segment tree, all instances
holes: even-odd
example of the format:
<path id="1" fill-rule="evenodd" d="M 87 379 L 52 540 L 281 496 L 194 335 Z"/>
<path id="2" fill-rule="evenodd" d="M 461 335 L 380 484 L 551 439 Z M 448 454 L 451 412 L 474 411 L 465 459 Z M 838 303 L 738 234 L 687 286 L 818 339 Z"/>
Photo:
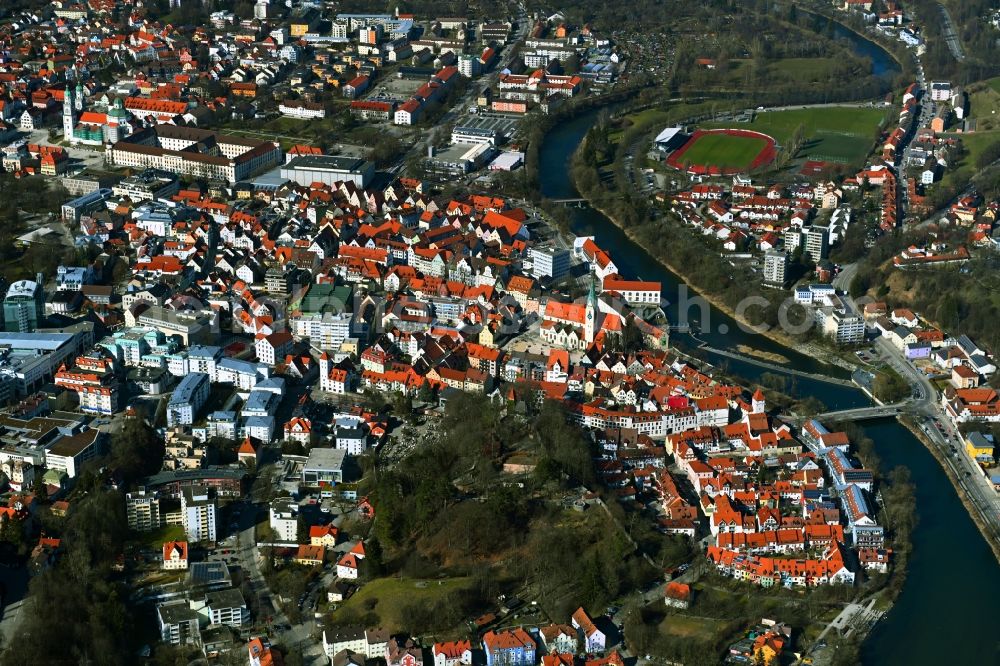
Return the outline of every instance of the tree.
<path id="1" fill-rule="evenodd" d="M 126 486 L 130 486 L 140 478 L 154 473 L 160 469 L 165 452 L 165 447 L 161 438 L 140 416 L 130 416 L 125 418 L 122 429 L 111 437 L 111 465 L 121 476 Z"/>
<path id="2" fill-rule="evenodd" d="M 303 456 L 307 453 L 302 443 L 296 440 L 286 440 L 281 444 L 282 455 L 292 455 Z"/>
<path id="3" fill-rule="evenodd" d="M 432 404 L 436 404 L 437 400 L 436 392 L 429 382 L 424 382 L 420 387 L 418 391 L 418 400 L 424 403 Z"/>

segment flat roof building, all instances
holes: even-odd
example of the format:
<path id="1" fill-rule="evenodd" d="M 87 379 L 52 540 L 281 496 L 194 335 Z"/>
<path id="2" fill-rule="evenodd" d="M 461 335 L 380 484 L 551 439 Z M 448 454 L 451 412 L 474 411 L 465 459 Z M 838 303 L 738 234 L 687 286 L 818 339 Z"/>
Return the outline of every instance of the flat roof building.
<path id="1" fill-rule="evenodd" d="M 343 465 L 347 452 L 341 449 L 321 448 L 314 448 L 309 452 L 309 456 L 303 467 L 302 476 L 303 485 L 314 487 L 319 486 L 333 486 L 343 481 Z"/>
<path id="2" fill-rule="evenodd" d="M 297 157 L 280 167 L 280 176 L 303 186 L 307 186 L 315 182 L 319 182 L 329 186 L 339 182 L 353 182 L 360 187 L 367 187 L 376 172 L 373 164 L 362 159 L 344 156 L 307 155 Z"/>

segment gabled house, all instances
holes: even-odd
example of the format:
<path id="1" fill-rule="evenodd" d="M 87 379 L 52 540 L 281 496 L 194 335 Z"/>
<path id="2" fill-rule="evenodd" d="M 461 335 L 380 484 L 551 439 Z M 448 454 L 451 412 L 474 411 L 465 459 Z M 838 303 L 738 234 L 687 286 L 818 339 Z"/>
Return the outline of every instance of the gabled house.
<path id="1" fill-rule="evenodd" d="M 164 570 L 186 570 L 188 567 L 188 543 L 185 541 L 170 541 L 164 543 L 162 547 L 163 567 Z"/>
<path id="2" fill-rule="evenodd" d="M 584 644 L 586 652 L 600 652 L 605 649 L 606 641 L 606 636 L 594 623 L 583 607 L 579 607 L 572 615 L 572 626 L 577 629 Z"/>

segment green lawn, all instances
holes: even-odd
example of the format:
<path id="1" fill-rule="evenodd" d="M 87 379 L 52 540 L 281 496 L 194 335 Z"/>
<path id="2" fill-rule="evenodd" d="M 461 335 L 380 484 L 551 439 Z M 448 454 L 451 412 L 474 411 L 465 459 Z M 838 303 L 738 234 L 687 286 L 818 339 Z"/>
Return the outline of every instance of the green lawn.
<path id="1" fill-rule="evenodd" d="M 670 115 L 668 111 L 661 109 L 647 109 L 642 111 L 626 115 L 625 119 L 629 121 L 634 125 L 639 124 L 643 124 L 647 122 L 665 122 L 669 119 Z"/>
<path id="2" fill-rule="evenodd" d="M 724 621 L 711 618 L 676 614 L 672 614 L 665 617 L 660 625 L 660 632 L 682 638 L 695 638 L 703 640 L 712 640 L 719 636 L 721 629 L 729 630 Z"/>
<path id="3" fill-rule="evenodd" d="M 693 145 L 684 152 L 681 161 L 688 164 L 710 165 L 726 168 L 746 168 L 768 144 L 764 139 L 749 137 L 733 136 L 725 134 L 707 134 L 698 138 Z"/>
<path id="4" fill-rule="evenodd" d="M 966 157 L 957 164 L 945 171 L 942 182 L 946 184 L 965 182 L 973 176 L 977 170 L 975 165 L 980 154 L 989 146 L 1000 141 L 1000 129 L 991 131 L 982 131 L 966 134 L 950 134 L 944 135 L 960 139 L 967 152 Z"/>
<path id="5" fill-rule="evenodd" d="M 783 76 L 804 83 L 813 81 L 828 80 L 832 70 L 837 64 L 837 60 L 832 58 L 786 58 L 772 63 L 769 67 L 772 76 L 779 78 Z"/>
<path id="6" fill-rule="evenodd" d="M 969 117 L 976 120 L 976 131 L 986 131 L 1000 129 L 1000 77 L 972 84 L 967 87 L 969 107 L 968 105 Z"/>
<path id="7" fill-rule="evenodd" d="M 867 155 L 873 144 L 873 137 L 868 137 L 833 133 L 822 131 L 818 131 L 804 142 L 799 155 L 809 159 L 829 162 L 848 163 L 862 158 Z"/>
<path id="8" fill-rule="evenodd" d="M 885 108 L 828 107 L 824 108 L 797 109 L 757 113 L 753 122 L 735 125 L 731 123 L 705 124 L 705 128 L 736 127 L 755 130 L 770 135 L 780 144 L 790 141 L 799 125 L 803 127 L 805 140 L 798 156 L 812 159 L 836 162 L 850 162 L 864 158 L 873 144 L 877 131 L 887 114 Z"/>
<path id="9" fill-rule="evenodd" d="M 172 541 L 187 540 L 183 526 L 179 525 L 167 525 L 156 530 L 145 532 L 132 532 L 133 539 L 144 546 L 151 548 L 160 548 L 164 542 Z"/>
<path id="10" fill-rule="evenodd" d="M 410 626 L 403 614 L 410 603 L 415 602 L 429 608 L 441 597 L 452 591 L 466 591 L 472 583 L 468 577 L 437 580 L 424 580 L 389 578 L 381 578 L 362 585 L 356 593 L 338 607 L 332 616 L 336 620 L 340 615 L 363 616 L 369 612 L 377 613 L 382 626 L 393 627 Z"/>

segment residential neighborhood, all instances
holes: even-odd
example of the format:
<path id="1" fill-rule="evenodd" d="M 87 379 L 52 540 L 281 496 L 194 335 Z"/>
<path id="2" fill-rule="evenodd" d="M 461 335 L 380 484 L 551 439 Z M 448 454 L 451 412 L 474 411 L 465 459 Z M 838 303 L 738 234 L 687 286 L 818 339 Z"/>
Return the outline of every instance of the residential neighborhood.
<path id="1" fill-rule="evenodd" d="M 1000 143 L 989 145 L 994 87 L 979 82 L 994 66 L 971 53 L 966 16 L 943 2 L 942 34 L 916 3 L 864 2 L 712 6 L 414 2 L 382 7 L 355 2 L 14 1 L 0 13 L 0 665 L 60 663 L 387 666 L 647 666 L 684 663 L 827 664 L 888 661 L 879 630 L 898 631 L 897 598 L 922 599 L 941 512 L 973 546 L 949 546 L 981 561 L 1000 518 L 1000 397 L 990 296 L 998 239 Z M 953 488 L 958 500 L 927 507 Z"/>

